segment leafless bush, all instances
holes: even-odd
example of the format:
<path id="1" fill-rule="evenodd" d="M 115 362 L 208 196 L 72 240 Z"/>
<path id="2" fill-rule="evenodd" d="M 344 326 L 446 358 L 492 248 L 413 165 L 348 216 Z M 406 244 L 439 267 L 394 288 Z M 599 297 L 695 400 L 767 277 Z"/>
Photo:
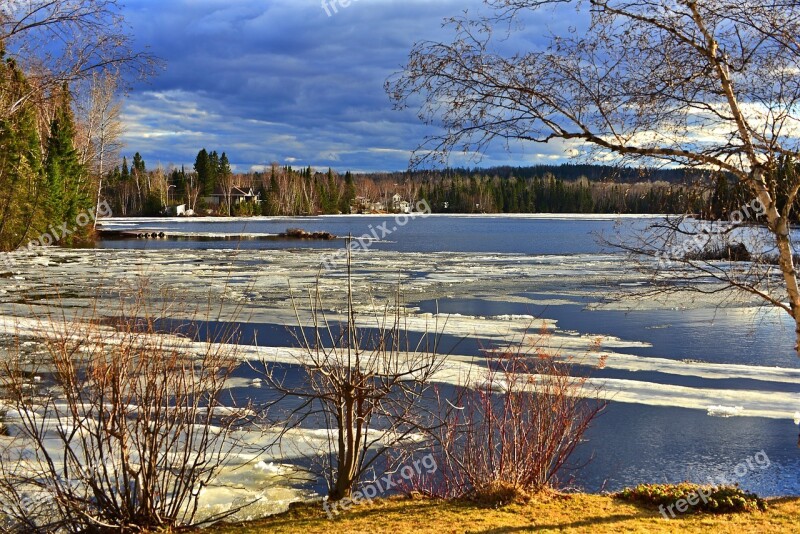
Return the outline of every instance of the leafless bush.
<path id="1" fill-rule="evenodd" d="M 248 410 L 223 401 L 226 382 L 237 365 L 234 344 L 190 344 L 178 335 L 164 335 L 157 330 L 159 314 L 150 309 L 142 293 L 120 303 L 119 318 L 111 325 L 93 310 L 88 317 L 40 319 L 37 335 L 43 337 L 43 351 L 30 355 L 16 349 L 3 365 L 0 387 L 9 407 L 7 422 L 15 437 L 0 453 L 0 496 L 5 530 L 20 532 L 133 532 L 195 524 L 199 495 L 240 446 L 234 430 L 248 421 Z M 32 377 L 52 378 L 52 385 L 44 388 L 31 381 Z M 233 334 L 218 341 L 236 341 Z"/>
<path id="2" fill-rule="evenodd" d="M 323 451 L 303 452 L 312 465 L 312 470 L 324 478 L 328 488 L 328 498 L 334 501 L 349 497 L 354 487 L 388 451 L 410 450 L 425 424 L 423 398 L 430 389 L 432 376 L 441 367 L 444 357 L 436 352 L 437 335 L 423 335 L 418 342 L 412 344 L 404 327 L 398 290 L 393 312 L 389 305 L 369 319 L 375 321 L 371 334 L 357 327 L 348 254 L 347 320 L 342 324 L 336 324 L 327 318 L 318 283 L 307 293 L 312 335 L 306 335 L 301 328 L 297 339 L 304 352 L 297 362 L 302 379 L 291 381 L 288 368 L 263 363 L 265 381 L 281 395 L 273 404 L 273 414 L 284 405 L 284 426 L 286 433 L 308 422 L 324 427 Z M 293 301 L 298 324 L 302 327 L 299 302 Z M 392 456 L 400 462 L 403 456 Z"/>
<path id="3" fill-rule="evenodd" d="M 434 477 L 420 477 L 410 489 L 445 498 L 474 497 L 482 498 L 486 494 L 533 493 L 558 485 L 559 475 L 570 466 L 569 460 L 592 421 L 606 406 L 589 387 L 585 377 L 575 376 L 573 363 L 536 350 L 529 354 L 515 344 L 499 351 L 487 351 L 487 367 L 483 376 L 477 382 L 456 388 L 453 395 L 441 396 L 442 423 L 435 431 L 437 472 Z"/>

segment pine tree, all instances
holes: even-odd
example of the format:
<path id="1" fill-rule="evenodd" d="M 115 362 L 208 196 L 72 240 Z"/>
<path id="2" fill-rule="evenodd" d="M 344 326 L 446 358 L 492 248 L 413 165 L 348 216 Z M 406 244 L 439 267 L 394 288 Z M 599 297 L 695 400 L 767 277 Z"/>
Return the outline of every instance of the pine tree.
<path id="1" fill-rule="evenodd" d="M 218 166 L 217 177 L 222 178 L 232 175 L 232 172 L 228 158 L 225 152 L 223 152 L 219 160 Z"/>
<path id="2" fill-rule="evenodd" d="M 269 185 L 269 190 L 261 197 L 265 200 L 262 203 L 262 215 L 271 216 L 280 215 L 281 211 L 280 200 L 280 190 L 275 168 L 272 167 Z"/>
<path id="3" fill-rule="evenodd" d="M 208 155 L 207 182 L 206 180 L 205 193 L 207 196 L 215 193 L 218 184 L 218 180 L 220 161 L 219 155 L 216 151 L 212 151 Z"/>
<path id="4" fill-rule="evenodd" d="M 223 152 L 217 164 L 216 177 L 217 175 L 217 182 L 222 185 L 228 216 L 232 216 L 232 201 L 233 175 L 226 153 Z"/>
<path id="5" fill-rule="evenodd" d="M 137 173 L 141 176 L 144 176 L 146 173 L 146 167 L 145 162 L 139 152 L 135 152 L 133 160 L 133 172 Z"/>

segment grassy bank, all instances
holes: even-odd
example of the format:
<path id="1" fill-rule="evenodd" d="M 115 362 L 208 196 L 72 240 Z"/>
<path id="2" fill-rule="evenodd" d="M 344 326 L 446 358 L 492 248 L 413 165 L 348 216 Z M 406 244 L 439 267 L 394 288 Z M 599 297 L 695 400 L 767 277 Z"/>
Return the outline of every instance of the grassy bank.
<path id="1" fill-rule="evenodd" d="M 726 514 L 720 515 L 701 514 L 666 520 L 655 510 L 644 508 L 604 495 L 572 494 L 536 498 L 525 504 L 513 504 L 501 507 L 483 507 L 473 503 L 393 498 L 355 507 L 330 521 L 319 504 L 305 504 L 293 507 L 286 513 L 258 521 L 233 525 L 221 525 L 208 530 L 216 534 L 252 534 L 264 532 L 313 534 L 335 532 L 405 534 L 428 532 L 442 533 L 467 532 L 498 533 L 553 531 L 605 533 L 632 532 L 660 532 L 771 533 L 778 532 L 795 533 L 800 531 L 800 498 L 770 499 L 768 511 L 761 513 Z"/>

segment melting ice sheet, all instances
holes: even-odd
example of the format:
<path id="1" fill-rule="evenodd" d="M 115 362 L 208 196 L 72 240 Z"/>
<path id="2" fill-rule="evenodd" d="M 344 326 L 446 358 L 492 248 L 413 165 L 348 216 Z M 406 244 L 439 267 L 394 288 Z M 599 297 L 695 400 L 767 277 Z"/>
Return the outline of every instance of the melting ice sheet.
<path id="1" fill-rule="evenodd" d="M 612 401 L 659 406 L 669 406 L 706 410 L 714 416 L 723 411 L 709 408 L 721 405 L 738 405 L 743 408 L 723 415 L 754 416 L 781 419 L 793 419 L 796 407 L 800 405 L 800 392 L 760 390 L 736 390 L 684 386 L 626 379 L 589 378 L 583 394 L 589 397 L 600 396 Z M 593 347 L 598 341 L 597 337 L 544 334 L 542 343 L 537 334 L 520 334 L 521 342 L 530 344 L 536 349 L 558 354 L 559 358 L 583 365 L 608 367 L 632 371 L 648 370 L 668 374 L 706 378 L 746 378 L 763 382 L 798 383 L 800 379 L 800 369 L 747 366 L 734 366 L 706 363 L 689 363 L 664 359 L 626 355 L 604 350 L 595 351 Z M 470 385 L 484 376 L 480 357 L 450 354 L 446 356 L 444 366 L 434 375 L 434 380 L 452 385 Z M 474 322 L 484 325 L 480 338 L 485 340 L 487 330 L 499 330 L 498 338 L 505 339 L 512 330 L 526 331 L 528 318 L 503 320 L 448 316 L 441 324 L 467 336 L 477 336 Z M 249 345 L 241 345 L 225 351 L 244 361 L 259 361 L 295 365 L 305 361 L 306 350 L 296 347 L 260 347 Z M 0 316 L 0 332 L 31 337 L 59 327 L 50 320 Z M 202 354 L 209 350 L 206 343 L 193 341 L 177 336 L 163 336 L 168 338 L 161 346 L 178 348 L 188 354 Z M 424 317 L 407 322 L 407 328 L 420 331 L 431 330 L 432 326 Z M 623 341 L 611 338 L 608 344 L 626 346 Z M 112 334 L 104 337 L 105 342 L 115 339 Z M 402 353 L 408 357 L 414 357 L 414 353 Z"/>
<path id="2" fill-rule="evenodd" d="M 354 254 L 352 289 L 361 327 L 376 327 L 384 312 L 394 313 L 396 292 L 401 288 L 401 327 L 410 332 L 426 332 L 479 340 L 488 347 L 517 342 L 592 365 L 633 373 L 641 371 L 674 376 L 702 378 L 706 387 L 685 389 L 635 379 L 607 383 L 617 401 L 688 407 L 705 411 L 711 406 L 728 405 L 727 395 L 740 395 L 741 414 L 790 419 L 800 405 L 797 394 L 786 392 L 785 386 L 772 393 L 769 383 L 800 384 L 800 369 L 686 361 L 677 359 L 637 356 L 627 352 L 649 346 L 641 341 L 560 331 L 556 321 L 545 316 L 519 315 L 479 316 L 455 313 L 425 314 L 415 309 L 415 302 L 452 297 L 463 298 L 525 300 L 520 295 L 537 294 L 531 305 L 582 301 L 590 305 L 620 305 L 616 295 L 648 282 L 646 275 L 629 269 L 620 254 L 540 255 L 444 252 L 432 253 L 397 252 L 371 250 Z M 34 336 L 38 325 L 25 322 L 24 317 L 43 316 L 60 309 L 68 316 L 82 317 L 95 298 L 100 314 L 115 315 L 119 296 L 133 293 L 144 281 L 158 298 L 173 299 L 166 311 L 171 318 L 286 325 L 311 324 L 309 299 L 319 298 L 330 322 L 344 322 L 347 282 L 343 268 L 327 271 L 320 266 L 337 249 L 247 250 L 72 250 L 46 248 L 8 254 L 7 271 L 0 280 L 0 313 L 5 331 L 21 329 Z M 745 392 L 734 393 L 713 388 L 713 380 L 734 378 L 758 381 L 758 387 L 776 402 Z M 298 355 L 290 347 L 244 348 L 243 357 L 289 362 Z M 646 306 L 685 307 L 685 301 L 649 302 Z M 698 295 L 692 306 L 714 303 L 715 297 Z M 450 359 L 460 365 L 474 366 L 471 360 L 453 355 Z M 458 372 L 442 380 L 457 380 Z M 746 307 L 753 303 L 745 301 L 736 305 Z M 125 220 L 111 222 L 124 227 Z"/>
<path id="3" fill-rule="evenodd" d="M 430 332 L 478 340 L 492 347 L 509 342 L 521 343 L 526 350 L 543 350 L 581 364 L 629 373 L 623 378 L 591 378 L 587 383 L 586 396 L 602 395 L 616 402 L 688 408 L 723 417 L 757 417 L 792 420 L 800 405 L 800 368 L 713 363 L 629 354 L 649 345 L 643 341 L 560 331 L 557 322 L 549 317 L 520 314 L 481 316 L 454 313 L 424 314 L 415 307 L 418 302 L 444 298 L 474 298 L 525 302 L 524 294 L 539 295 L 527 301 L 533 305 L 587 304 L 618 307 L 626 305 L 605 297 L 647 284 L 646 275 L 627 269 L 620 256 L 612 254 L 552 255 L 433 253 L 404 253 L 369 251 L 354 255 L 353 291 L 360 327 L 376 327 L 376 317 L 395 310 L 394 295 L 402 287 L 401 326 L 411 332 Z M 275 250 L 67 250 L 51 248 L 10 254 L 8 268 L 0 278 L 0 332 L 34 339 L 48 329 L 48 314 L 61 311 L 68 317 L 83 318 L 96 298 L 98 312 L 113 317 L 120 295 L 131 295 L 145 280 L 155 296 L 171 302 L 167 309 L 170 318 L 191 320 L 199 317 L 222 321 L 285 325 L 312 324 L 307 309 L 317 279 L 320 299 L 331 323 L 345 320 L 344 307 L 347 282 L 342 269 L 327 272 L 320 266 L 335 249 Z M 290 458 L 255 454 L 241 458 L 237 471 L 221 475 L 237 481 L 231 486 L 208 491 L 203 497 L 208 510 L 229 506 L 232 501 L 261 494 L 282 505 L 305 495 L 278 480 Z M 458 384 L 479 380 L 484 368 L 480 359 L 468 354 L 451 354 L 435 379 L 443 383 Z M 242 346 L 237 350 L 241 359 L 293 364 L 304 357 L 299 348 Z M 657 382 L 659 376 L 702 378 L 695 387 Z M 172 336 L 170 341 L 189 353 L 203 353 L 203 344 Z M 748 389 L 727 389 L 714 386 L 714 380 L 749 379 Z M 686 302 L 646 302 L 643 306 L 681 308 Z M 296 448 L 316 438 L 310 433 L 296 436 Z M 259 387 L 251 381 L 233 381 L 232 388 Z M 692 306 L 712 304 L 714 297 L 699 296 Z M 636 372 L 648 372 L 647 379 L 637 379 Z M 786 384 L 799 384 L 794 392 Z"/>

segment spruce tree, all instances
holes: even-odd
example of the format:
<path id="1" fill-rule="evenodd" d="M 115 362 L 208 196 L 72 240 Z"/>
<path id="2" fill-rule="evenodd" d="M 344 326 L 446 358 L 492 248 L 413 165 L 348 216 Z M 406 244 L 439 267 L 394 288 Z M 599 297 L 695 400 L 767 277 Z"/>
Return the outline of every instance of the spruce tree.
<path id="1" fill-rule="evenodd" d="M 205 195 L 213 195 L 218 184 L 218 176 L 220 161 L 220 157 L 216 151 L 213 151 L 208 154 L 208 162 L 207 179 L 205 189 Z"/>
<path id="2" fill-rule="evenodd" d="M 204 148 L 199 151 L 194 164 L 194 169 L 197 174 L 198 181 L 202 195 L 209 195 L 213 193 L 213 184 L 210 183 L 209 164 L 209 155 L 205 148 Z"/>
<path id="3" fill-rule="evenodd" d="M 231 175 L 232 175 L 232 170 L 227 156 L 225 152 L 223 152 L 219 160 L 217 174 L 217 178 L 223 179 Z"/>
<path id="4" fill-rule="evenodd" d="M 233 174 L 226 154 L 224 151 L 218 161 L 216 174 L 217 176 L 217 182 L 222 185 L 223 189 L 228 216 L 232 215 L 233 208 L 232 203 L 232 190 L 233 186 L 232 177 Z"/>
<path id="5" fill-rule="evenodd" d="M 50 134 L 47 141 L 45 168 L 48 192 L 46 206 L 46 214 L 50 223 L 57 226 L 65 222 L 73 226 L 79 213 L 89 209 L 91 203 L 86 190 L 86 170 L 80 162 L 78 153 L 74 146 L 74 140 L 76 134 L 69 90 L 63 86 L 57 109 L 50 126 Z M 62 236 L 53 235 L 55 241 L 71 243 L 76 236 L 69 236 L 62 240 Z"/>
<path id="6" fill-rule="evenodd" d="M 46 192 L 46 184 L 41 159 L 41 145 L 37 123 L 36 109 L 30 100 L 23 100 L 22 96 L 30 92 L 30 87 L 26 78 L 13 60 L 0 61 L 0 108 L 3 112 L 0 122 L 0 250 L 11 250 L 25 244 L 30 239 L 44 231 L 49 222 L 39 207 L 39 201 Z M 14 108 L 14 104 L 22 100 L 21 104 Z M 0 58 L 3 53 L 0 43 Z"/>
<path id="7" fill-rule="evenodd" d="M 139 152 L 136 152 L 134 155 L 132 165 L 133 163 L 133 172 L 137 172 L 139 176 L 144 176 L 146 173 L 146 166 L 145 162 Z"/>
<path id="8" fill-rule="evenodd" d="M 356 197 L 356 190 L 353 177 L 350 171 L 347 171 L 345 175 L 345 191 L 340 203 L 340 211 L 343 213 L 350 213 L 350 206 Z"/>

